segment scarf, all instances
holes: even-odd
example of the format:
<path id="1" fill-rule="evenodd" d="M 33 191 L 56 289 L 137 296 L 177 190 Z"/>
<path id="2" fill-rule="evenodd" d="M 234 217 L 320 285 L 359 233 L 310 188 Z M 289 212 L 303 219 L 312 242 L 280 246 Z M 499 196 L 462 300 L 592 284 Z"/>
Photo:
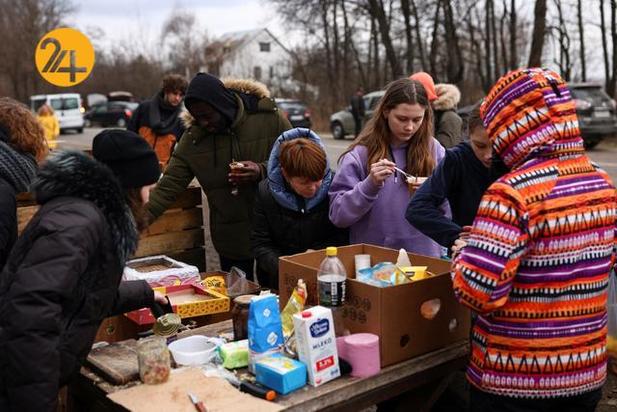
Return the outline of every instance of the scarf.
<path id="1" fill-rule="evenodd" d="M 163 92 L 158 92 L 152 99 L 149 108 L 149 114 L 150 126 L 154 133 L 160 136 L 173 133 L 180 121 L 179 114 L 182 109 L 182 104 L 180 104 L 176 107 L 169 105 L 165 100 Z M 166 117 L 161 115 L 161 111 L 165 111 L 167 115 Z"/>
<path id="2" fill-rule="evenodd" d="M 7 143 L 8 137 L 0 129 L 0 177 L 13 186 L 17 193 L 29 191 L 29 186 L 37 171 L 37 164 L 34 156 L 26 153 L 22 153 L 14 149 Z"/>

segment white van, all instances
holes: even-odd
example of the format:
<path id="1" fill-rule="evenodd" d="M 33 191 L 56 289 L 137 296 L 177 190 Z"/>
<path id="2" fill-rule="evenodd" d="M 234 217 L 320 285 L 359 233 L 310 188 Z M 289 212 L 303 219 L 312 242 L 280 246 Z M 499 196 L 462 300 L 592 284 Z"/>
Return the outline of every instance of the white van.
<path id="1" fill-rule="evenodd" d="M 52 107 L 59 121 L 61 132 L 72 129 L 79 133 L 83 133 L 84 123 L 82 101 L 79 93 L 65 93 L 63 94 L 57 94 L 35 95 L 30 97 L 31 110 L 36 113 L 41 106 L 46 103 Z"/>

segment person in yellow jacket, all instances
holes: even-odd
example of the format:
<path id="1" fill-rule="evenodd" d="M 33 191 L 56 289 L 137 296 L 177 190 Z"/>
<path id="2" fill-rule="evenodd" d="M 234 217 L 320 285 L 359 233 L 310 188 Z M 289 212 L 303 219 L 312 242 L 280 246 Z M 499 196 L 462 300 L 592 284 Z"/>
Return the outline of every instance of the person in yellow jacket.
<path id="1" fill-rule="evenodd" d="M 55 149 L 57 144 L 57 138 L 60 133 L 59 121 L 55 115 L 53 109 L 47 104 L 43 104 L 38 110 L 37 114 L 37 118 L 43 127 L 45 133 L 45 137 L 48 143 L 49 149 Z"/>

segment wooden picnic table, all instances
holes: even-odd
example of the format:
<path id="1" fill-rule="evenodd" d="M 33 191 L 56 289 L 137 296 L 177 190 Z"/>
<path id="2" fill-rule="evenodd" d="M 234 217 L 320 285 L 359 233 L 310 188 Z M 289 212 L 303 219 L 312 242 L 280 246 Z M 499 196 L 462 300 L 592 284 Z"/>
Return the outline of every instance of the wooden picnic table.
<path id="1" fill-rule="evenodd" d="M 390 399 L 408 391 L 422 387 L 423 406 L 417 405 L 417 410 L 428 410 L 446 387 L 450 376 L 466 364 L 468 353 L 468 344 L 464 340 L 446 347 L 382 369 L 378 375 L 363 379 L 344 376 L 316 388 L 308 386 L 284 396 L 279 396 L 275 401 L 289 411 L 356 410 Z M 103 411 L 122 411 L 126 410 L 106 398 L 107 394 L 142 383 L 134 382 L 121 386 L 114 386 L 89 369 L 84 366 L 79 377 L 69 388 L 72 400 L 72 410 Z M 197 334 L 209 336 L 218 336 L 222 333 L 229 333 L 233 327 L 231 321 L 227 320 L 181 333 L 179 338 Z M 426 392 L 426 384 L 432 382 L 431 391 Z"/>

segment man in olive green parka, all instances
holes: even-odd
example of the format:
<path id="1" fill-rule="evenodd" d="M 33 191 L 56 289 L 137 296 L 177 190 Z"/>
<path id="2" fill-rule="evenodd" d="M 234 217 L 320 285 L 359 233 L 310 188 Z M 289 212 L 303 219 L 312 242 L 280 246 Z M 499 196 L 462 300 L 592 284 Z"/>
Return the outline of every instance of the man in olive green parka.
<path id="1" fill-rule="evenodd" d="M 265 85 L 251 80 L 229 80 L 224 83 L 208 73 L 199 73 L 190 81 L 185 98 L 185 105 L 188 111 L 185 115 L 186 130 L 175 150 L 161 179 L 152 193 L 147 207 L 152 219 L 159 217 L 187 187 L 195 176 L 207 197 L 210 210 L 210 227 L 213 243 L 220 257 L 222 270 L 229 271 L 232 265 L 244 270 L 251 278 L 253 273 L 253 258 L 250 247 L 249 237 L 251 230 L 254 198 L 259 181 L 266 177 L 266 165 L 273 143 L 281 133 L 291 128 L 290 123 L 278 110 Z M 241 164 L 232 173 L 230 165 L 233 161 Z"/>

